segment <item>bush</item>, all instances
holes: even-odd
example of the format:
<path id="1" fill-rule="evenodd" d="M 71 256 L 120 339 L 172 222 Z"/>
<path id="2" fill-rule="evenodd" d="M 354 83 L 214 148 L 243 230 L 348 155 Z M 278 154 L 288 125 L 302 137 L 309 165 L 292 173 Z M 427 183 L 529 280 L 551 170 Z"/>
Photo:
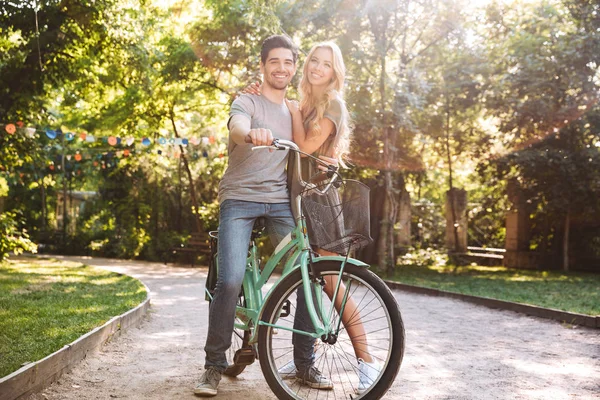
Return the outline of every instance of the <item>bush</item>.
<path id="1" fill-rule="evenodd" d="M 0 261 L 5 260 L 10 252 L 14 252 L 16 254 L 20 254 L 25 251 L 33 252 L 33 253 L 37 252 L 37 246 L 29 239 L 29 235 L 25 229 L 20 229 L 17 222 L 17 214 L 13 212 L 0 213 Z"/>
<path id="2" fill-rule="evenodd" d="M 426 248 L 420 249 L 410 248 L 408 252 L 397 259 L 397 266 L 410 266 L 414 265 L 425 266 L 443 266 L 448 264 L 448 256 L 446 252 L 430 248 Z"/>

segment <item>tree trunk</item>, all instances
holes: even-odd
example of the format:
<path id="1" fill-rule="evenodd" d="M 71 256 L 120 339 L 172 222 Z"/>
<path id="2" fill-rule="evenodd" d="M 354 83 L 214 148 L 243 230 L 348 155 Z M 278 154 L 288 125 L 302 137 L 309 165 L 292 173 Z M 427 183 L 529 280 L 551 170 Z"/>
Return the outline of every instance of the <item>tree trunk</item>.
<path id="1" fill-rule="evenodd" d="M 373 239 L 373 243 L 356 252 L 356 258 L 357 258 L 369 264 L 375 264 L 378 262 L 379 242 L 380 244 L 379 236 L 382 230 L 380 225 L 385 221 L 383 221 L 385 197 L 385 188 L 377 182 L 382 182 L 382 178 L 383 172 L 380 171 L 378 175 L 374 180 L 366 182 L 371 189 L 370 204 L 370 209 L 371 223 L 370 227 L 371 235 Z"/>
<path id="2" fill-rule="evenodd" d="M 183 210 L 184 205 L 183 204 L 183 187 L 181 169 L 182 171 L 182 163 L 180 159 L 177 166 L 177 212 L 176 221 L 177 231 L 182 230 L 182 226 L 183 226 L 182 222 Z"/>
<path id="3" fill-rule="evenodd" d="M 569 263 L 569 247 L 570 225 L 570 208 L 568 208 L 567 213 L 565 217 L 565 222 L 563 240 L 563 271 L 567 272 L 570 268 Z"/>
<path id="4" fill-rule="evenodd" d="M 380 52 L 380 74 L 379 78 L 380 112 L 380 127 L 383 138 L 383 156 L 384 164 L 383 183 L 385 196 L 378 243 L 377 247 L 378 265 L 391 273 L 395 265 L 394 254 L 394 227 L 396 219 L 397 202 L 395 196 L 395 185 L 393 172 L 395 165 L 395 128 L 389 127 L 386 119 L 388 103 L 386 88 L 387 50 L 388 42 L 386 34 L 390 15 L 385 9 L 379 9 L 381 18 L 375 13 L 370 15 L 371 28 L 376 40 L 377 46 Z"/>
<path id="5" fill-rule="evenodd" d="M 454 242 L 455 244 L 454 249 L 448 249 L 454 252 L 458 252 L 458 246 L 459 240 L 458 231 L 458 227 L 454 195 L 453 186 L 453 175 L 451 154 L 450 143 L 450 103 L 449 98 L 446 92 L 446 131 L 445 140 L 447 161 L 448 165 L 449 177 L 448 184 L 449 182 L 449 189 L 448 193 L 451 193 L 452 197 L 450 203 L 452 219 L 454 238 Z"/>
<path id="6" fill-rule="evenodd" d="M 199 206 L 196 194 L 194 182 L 185 151 L 182 145 L 179 146 L 181 153 L 181 159 L 183 162 L 186 173 L 188 177 L 189 185 L 190 196 L 192 204 L 192 211 L 195 218 L 194 218 L 197 229 L 197 232 L 203 232 L 204 228 L 198 214 Z M 175 124 L 173 110 L 171 110 L 170 118 L 174 132 L 175 136 L 178 138 L 180 138 Z"/>
<path id="7" fill-rule="evenodd" d="M 47 205 L 46 190 L 44 182 L 44 173 L 42 172 L 40 181 L 41 199 L 42 221 L 42 231 L 46 232 L 47 228 Z"/>
<path id="8" fill-rule="evenodd" d="M 395 196 L 393 173 L 387 169 L 384 173 L 384 200 L 382 217 L 378 245 L 378 265 L 385 268 L 389 272 L 393 271 L 395 265 L 394 246 L 395 241 L 394 234 L 394 228 L 397 212 L 397 202 Z"/>
<path id="9" fill-rule="evenodd" d="M 68 217 L 67 212 L 67 182 L 66 178 L 65 157 L 65 150 L 64 135 L 61 136 L 62 148 L 61 165 L 63 176 L 63 215 L 62 238 L 62 244 L 63 250 L 66 246 L 67 230 Z"/>
<path id="10" fill-rule="evenodd" d="M 162 211 L 161 200 L 163 195 L 160 186 L 159 178 L 158 174 L 155 169 L 154 174 L 154 182 L 152 185 L 156 194 L 155 196 L 151 196 L 152 208 L 151 220 L 152 222 L 152 229 L 154 236 L 154 238 L 158 238 L 160 229 L 159 225 L 160 223 L 160 212 Z M 156 244 L 154 246 L 156 249 Z"/>

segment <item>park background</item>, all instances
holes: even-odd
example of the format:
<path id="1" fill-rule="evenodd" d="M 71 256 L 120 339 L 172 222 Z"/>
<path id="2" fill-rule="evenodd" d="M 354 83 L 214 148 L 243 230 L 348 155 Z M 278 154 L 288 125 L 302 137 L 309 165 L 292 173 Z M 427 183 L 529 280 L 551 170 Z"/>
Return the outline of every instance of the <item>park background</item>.
<path id="1" fill-rule="evenodd" d="M 540 269 L 600 270 L 600 110 L 599 106 L 600 10 L 596 1 L 447 1 L 421 0 L 341 1 L 79 0 L 43 1 L 5 1 L 0 9 L 0 233 L 0 254 L 39 247 L 41 251 L 158 260 L 173 256 L 173 249 L 186 244 L 193 233 L 204 233 L 217 227 L 217 186 L 227 162 L 227 114 L 230 103 L 243 87 L 259 78 L 259 48 L 262 40 L 270 34 L 289 34 L 305 52 L 318 41 L 333 40 L 341 46 L 347 67 L 346 100 L 355 125 L 350 170 L 344 173 L 368 183 L 372 190 L 372 235 L 376 242 L 359 256 L 389 272 L 407 254 L 430 261 L 438 256 L 471 253 L 466 247 L 503 249 L 507 266 Z M 449 258 L 459 263 L 473 261 L 467 257 Z M 296 97 L 297 74 L 289 94 Z"/>
<path id="2" fill-rule="evenodd" d="M 142 301 L 146 294 L 143 286 L 125 277 L 53 260 L 15 258 L 21 251 L 200 264 L 206 261 L 206 233 L 217 228 L 217 187 L 227 162 L 227 114 L 231 102 L 244 86 L 259 79 L 259 48 L 263 39 L 272 34 L 289 34 L 305 53 L 318 41 L 333 40 L 341 47 L 347 68 L 346 99 L 355 126 L 348 176 L 371 186 L 372 245 L 356 254 L 384 277 L 411 284 L 525 303 L 595 316 L 600 314 L 600 73 L 600 6 L 594 1 L 484 1 L 387 0 L 377 1 L 47 0 L 5 1 L 0 6 L 0 260 L 0 301 L 0 377 L 41 358 Z M 297 97 L 298 73 L 288 94 Z"/>

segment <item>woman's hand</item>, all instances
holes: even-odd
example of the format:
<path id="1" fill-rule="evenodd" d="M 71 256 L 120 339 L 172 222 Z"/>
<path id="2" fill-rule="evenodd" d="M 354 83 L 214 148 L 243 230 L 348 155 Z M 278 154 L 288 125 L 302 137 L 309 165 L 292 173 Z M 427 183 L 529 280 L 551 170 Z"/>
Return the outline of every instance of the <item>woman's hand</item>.
<path id="1" fill-rule="evenodd" d="M 328 165 L 332 165 L 336 167 L 338 169 L 339 165 L 338 159 L 320 155 L 319 158 L 320 159 L 327 163 Z M 328 170 L 327 166 L 323 165 L 319 163 L 318 165 L 318 169 L 322 171 L 327 172 Z"/>
<path id="2" fill-rule="evenodd" d="M 299 113 L 299 105 L 297 101 L 295 100 L 288 100 L 286 97 L 285 101 L 288 108 L 291 114 L 293 115 L 297 113 Z"/>
<path id="3" fill-rule="evenodd" d="M 243 89 L 241 90 L 241 94 L 248 94 L 261 96 L 262 90 L 261 82 L 257 81 L 257 82 L 252 83 Z"/>

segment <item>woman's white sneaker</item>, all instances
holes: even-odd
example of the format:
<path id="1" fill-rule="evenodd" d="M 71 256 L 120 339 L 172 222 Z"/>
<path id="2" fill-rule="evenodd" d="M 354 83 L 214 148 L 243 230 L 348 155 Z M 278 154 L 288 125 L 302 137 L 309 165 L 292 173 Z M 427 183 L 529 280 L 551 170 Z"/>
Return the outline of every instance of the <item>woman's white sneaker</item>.
<path id="1" fill-rule="evenodd" d="M 361 394 L 365 391 L 374 383 L 378 376 L 381 369 L 381 365 L 376 359 L 371 363 L 367 363 L 362 359 L 358 358 L 358 371 L 359 377 L 358 394 Z"/>

